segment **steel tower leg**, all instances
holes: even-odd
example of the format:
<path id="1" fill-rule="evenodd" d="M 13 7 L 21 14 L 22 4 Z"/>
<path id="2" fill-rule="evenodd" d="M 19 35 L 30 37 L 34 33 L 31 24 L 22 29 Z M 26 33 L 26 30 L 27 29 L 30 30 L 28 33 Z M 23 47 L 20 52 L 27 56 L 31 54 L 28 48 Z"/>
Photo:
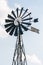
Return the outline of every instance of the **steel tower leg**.
<path id="1" fill-rule="evenodd" d="M 13 59 L 12 65 L 27 65 L 26 57 L 25 52 L 23 41 L 23 39 L 21 39 L 21 35 L 20 34 L 17 38 L 15 49 Z"/>

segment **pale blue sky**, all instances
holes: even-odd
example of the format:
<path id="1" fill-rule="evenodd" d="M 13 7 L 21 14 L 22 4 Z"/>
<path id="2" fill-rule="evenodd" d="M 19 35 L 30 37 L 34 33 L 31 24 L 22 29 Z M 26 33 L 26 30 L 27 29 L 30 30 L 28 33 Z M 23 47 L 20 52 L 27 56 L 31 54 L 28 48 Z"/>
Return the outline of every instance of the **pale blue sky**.
<path id="1" fill-rule="evenodd" d="M 37 57 L 42 63 L 42 65 L 43 65 L 43 0 L 7 0 L 7 4 L 10 9 L 11 9 L 15 8 L 15 4 L 19 5 L 17 4 L 19 4 L 23 7 L 25 8 L 29 8 L 32 13 L 32 15 L 30 15 L 34 18 L 38 18 L 37 17 L 39 18 L 39 22 L 35 24 L 32 24 L 32 26 L 38 28 L 40 30 L 40 34 L 34 33 L 29 31 L 25 32 L 24 31 L 23 38 L 25 48 L 26 54 L 33 55 L 34 53 Z M 0 65 L 11 65 L 14 51 L 15 47 L 16 39 L 13 35 L 12 37 L 10 36 L 6 37 L 8 38 L 1 38 L 0 36 Z M 33 63 L 32 63 L 28 61 L 28 65 L 39 65 L 41 64 Z M 3 5 L 3 4 L 2 3 L 2 5 Z M 6 15 L 6 17 L 7 17 L 7 16 Z M 3 21 L 2 20 L 2 22 L 3 22 Z"/>

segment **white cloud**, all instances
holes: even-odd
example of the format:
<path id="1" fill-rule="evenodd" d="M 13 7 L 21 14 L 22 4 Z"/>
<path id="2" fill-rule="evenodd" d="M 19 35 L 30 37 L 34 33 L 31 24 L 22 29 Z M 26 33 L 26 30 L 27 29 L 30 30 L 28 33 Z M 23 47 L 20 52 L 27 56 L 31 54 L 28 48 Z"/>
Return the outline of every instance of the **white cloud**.
<path id="1" fill-rule="evenodd" d="M 9 7 L 7 3 L 7 0 L 0 0 L 0 37 L 3 37 L 1 38 L 5 37 L 9 36 L 5 34 L 7 34 L 7 31 L 6 33 L 3 27 L 5 23 L 5 20 L 9 12 L 10 13 L 11 13 L 11 9 Z M 21 8 L 21 5 L 16 3 L 15 3 L 14 7 L 16 10 L 17 7 Z M 5 35 L 6 35 L 7 36 L 5 36 Z"/>
<path id="2" fill-rule="evenodd" d="M 31 62 L 30 63 L 42 65 L 42 61 L 34 54 L 32 55 L 26 55 L 27 61 Z"/>
<path id="3" fill-rule="evenodd" d="M 7 0 L 0 0 L 0 37 L 2 37 L 2 38 L 7 36 L 7 34 L 3 27 L 5 23 L 5 19 L 7 16 L 7 15 L 10 11 L 10 9 L 7 4 Z M 2 25 L 2 26 L 1 27 L 1 25 Z"/>
<path id="4" fill-rule="evenodd" d="M 7 0 L 1 0 L 0 3 L 0 23 L 1 23 L 5 22 L 3 21 L 6 17 L 7 15 L 10 11 L 10 9 L 7 4 Z"/>

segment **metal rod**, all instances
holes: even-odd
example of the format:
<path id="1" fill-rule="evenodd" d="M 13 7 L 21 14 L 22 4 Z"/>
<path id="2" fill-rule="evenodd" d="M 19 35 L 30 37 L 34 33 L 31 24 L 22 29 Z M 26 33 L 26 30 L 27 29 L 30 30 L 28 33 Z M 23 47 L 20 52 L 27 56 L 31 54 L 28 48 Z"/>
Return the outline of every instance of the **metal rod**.
<path id="1" fill-rule="evenodd" d="M 12 65 L 27 65 L 25 53 L 24 49 L 23 40 L 21 40 L 21 36 L 19 31 L 18 34 L 16 45 L 14 53 Z M 22 60 L 23 56 L 22 58 L 22 53 L 24 56 L 24 60 Z"/>
<path id="2" fill-rule="evenodd" d="M 22 65 L 22 56 L 21 45 L 21 36 L 19 31 L 19 44 L 18 42 L 20 49 L 19 47 L 20 53 L 20 59 L 21 65 Z M 20 25 L 20 24 L 19 23 L 19 25 Z"/>

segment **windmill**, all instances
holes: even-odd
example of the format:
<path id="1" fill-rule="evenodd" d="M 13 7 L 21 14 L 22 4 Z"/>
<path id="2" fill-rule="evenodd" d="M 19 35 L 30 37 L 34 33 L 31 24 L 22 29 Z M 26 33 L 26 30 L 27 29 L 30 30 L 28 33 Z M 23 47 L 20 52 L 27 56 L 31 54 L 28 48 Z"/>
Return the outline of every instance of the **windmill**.
<path id="1" fill-rule="evenodd" d="M 33 21 L 34 23 L 38 22 L 38 18 L 34 19 L 33 18 L 32 16 L 31 18 L 31 12 L 28 12 L 28 9 L 24 10 L 23 6 L 21 9 L 17 8 L 16 7 L 16 11 L 13 11 L 12 9 L 11 14 L 13 15 L 8 14 L 7 18 L 8 16 L 8 19 L 5 19 L 6 24 L 4 25 L 7 33 L 10 33 L 8 34 L 12 36 L 13 35 L 17 37 L 17 39 L 14 53 L 12 65 L 27 65 L 26 57 L 25 52 L 23 41 L 22 36 L 24 32 L 25 31 L 29 31 L 27 30 L 34 32 L 39 33 L 39 29 L 37 29 L 31 26 Z M 16 13 L 16 14 L 15 15 L 15 13 Z"/>

